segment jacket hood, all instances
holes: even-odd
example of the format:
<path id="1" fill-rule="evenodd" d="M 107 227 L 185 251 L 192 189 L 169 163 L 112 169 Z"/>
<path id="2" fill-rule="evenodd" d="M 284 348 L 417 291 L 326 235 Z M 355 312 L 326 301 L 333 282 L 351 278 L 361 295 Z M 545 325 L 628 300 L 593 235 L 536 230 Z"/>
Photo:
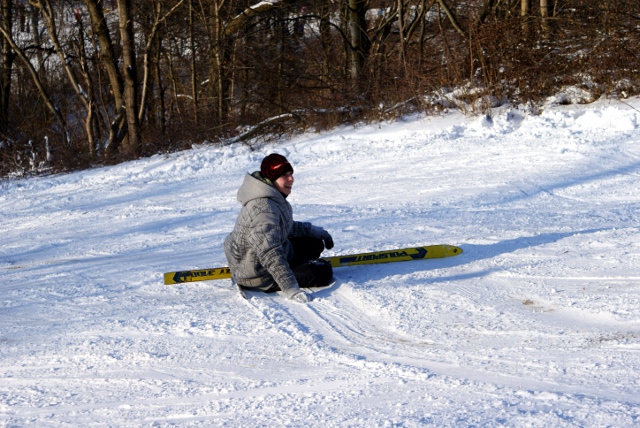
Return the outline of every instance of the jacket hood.
<path id="1" fill-rule="evenodd" d="M 262 198 L 268 198 L 280 201 L 284 201 L 284 197 L 275 187 L 264 180 L 258 171 L 257 171 L 252 174 L 246 174 L 243 182 L 237 193 L 237 199 L 243 206 L 252 200 Z"/>

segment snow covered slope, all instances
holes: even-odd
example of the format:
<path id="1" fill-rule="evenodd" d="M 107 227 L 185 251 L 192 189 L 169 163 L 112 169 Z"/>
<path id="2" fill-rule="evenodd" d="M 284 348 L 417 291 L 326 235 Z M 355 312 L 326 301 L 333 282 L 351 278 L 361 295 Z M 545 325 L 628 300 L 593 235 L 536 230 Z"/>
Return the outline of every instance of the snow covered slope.
<path id="1" fill-rule="evenodd" d="M 640 420 L 640 99 L 625 101 L 603 101 L 587 106 L 550 106 L 538 117 L 507 107 L 480 118 L 453 114 L 309 134 L 252 151 L 245 146 L 209 147 L 71 174 L 0 182 L 0 426 L 113 426 L 240 426 L 382 427 L 387 426 L 633 426 Z M 162 272 L 226 265 L 221 244 L 240 210 L 234 196 L 246 172 L 256 170 L 262 157 L 274 150 L 287 156 L 296 169 L 292 202 L 296 219 L 317 223 L 332 232 L 336 245 L 333 254 L 442 243 L 462 246 L 464 254 L 448 259 L 339 269 L 335 286 L 317 292 L 310 305 L 295 304 L 276 294 L 243 301 L 228 281 L 163 286 Z"/>

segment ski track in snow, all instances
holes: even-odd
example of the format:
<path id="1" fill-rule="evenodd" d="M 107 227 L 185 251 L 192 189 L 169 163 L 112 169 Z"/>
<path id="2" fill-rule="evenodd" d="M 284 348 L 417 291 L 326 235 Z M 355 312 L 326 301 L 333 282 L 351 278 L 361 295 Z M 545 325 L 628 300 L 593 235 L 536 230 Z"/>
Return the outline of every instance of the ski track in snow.
<path id="1" fill-rule="evenodd" d="M 189 151 L 70 174 L 0 181 L 0 426 L 157 426 L 316 426 L 320 427 L 447 426 L 636 426 L 640 420 L 640 232 L 640 99 L 619 102 L 604 100 L 588 106 L 550 106 L 538 117 L 508 107 L 495 110 L 491 117 L 467 117 L 454 113 L 309 134 L 268 146 L 201 146 Z M 453 258 L 336 269 L 336 284 L 313 292 L 314 300 L 306 306 L 290 302 L 278 293 L 241 298 L 228 280 L 163 286 L 162 272 L 226 265 L 221 245 L 240 209 L 234 197 L 244 173 L 252 171 L 272 150 L 286 155 L 294 165 L 297 179 L 291 199 L 296 219 L 319 224 L 331 231 L 337 246 L 328 255 L 443 243 L 462 246 L 464 253 Z"/>

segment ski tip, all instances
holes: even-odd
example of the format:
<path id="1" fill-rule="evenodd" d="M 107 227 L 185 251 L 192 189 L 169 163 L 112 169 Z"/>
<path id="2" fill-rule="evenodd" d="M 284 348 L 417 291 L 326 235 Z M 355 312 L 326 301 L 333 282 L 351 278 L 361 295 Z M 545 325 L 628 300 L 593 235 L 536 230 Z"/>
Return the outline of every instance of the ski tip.
<path id="1" fill-rule="evenodd" d="M 443 245 L 444 249 L 448 256 L 455 256 L 460 254 L 464 252 L 463 251 L 461 247 L 450 245 Z"/>

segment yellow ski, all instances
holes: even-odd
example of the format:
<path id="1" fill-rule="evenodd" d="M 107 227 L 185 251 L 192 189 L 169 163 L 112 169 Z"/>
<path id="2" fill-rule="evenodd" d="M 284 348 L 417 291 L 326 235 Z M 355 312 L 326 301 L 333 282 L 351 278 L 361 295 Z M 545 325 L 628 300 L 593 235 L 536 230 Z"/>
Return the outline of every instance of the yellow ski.
<path id="1" fill-rule="evenodd" d="M 338 267 L 371 264 L 375 264 L 449 257 L 455 256 L 462 253 L 462 249 L 456 246 L 448 245 L 433 245 L 372 252 L 338 256 L 323 257 L 324 260 L 328 260 L 333 267 Z M 164 274 L 164 282 L 166 285 L 200 281 L 226 279 L 231 277 L 231 270 L 227 267 L 170 272 Z"/>

